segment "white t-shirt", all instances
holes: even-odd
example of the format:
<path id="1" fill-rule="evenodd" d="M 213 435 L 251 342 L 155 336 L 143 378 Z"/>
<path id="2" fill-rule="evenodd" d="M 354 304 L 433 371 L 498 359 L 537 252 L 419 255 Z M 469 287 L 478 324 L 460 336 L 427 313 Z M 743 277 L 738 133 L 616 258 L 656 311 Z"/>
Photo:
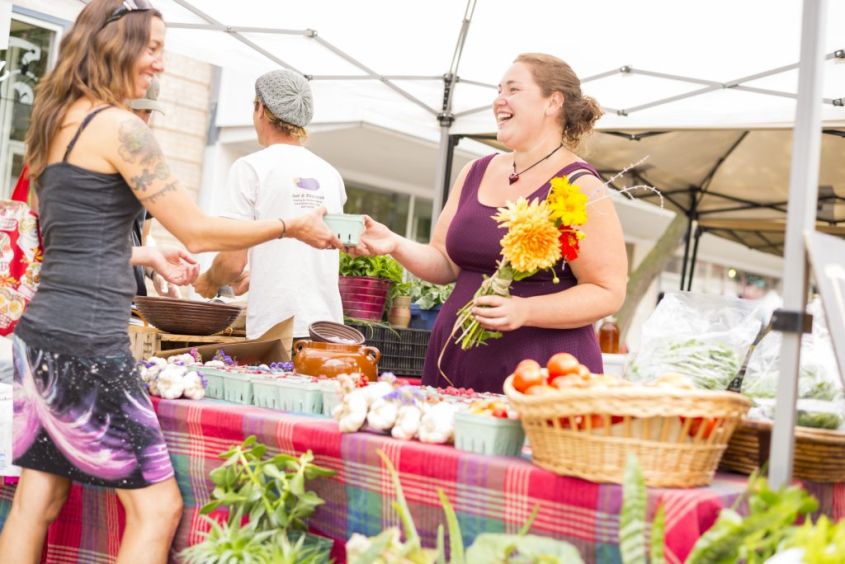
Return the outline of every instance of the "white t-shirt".
<path id="1" fill-rule="evenodd" d="M 295 239 L 284 238 L 267 242 L 252 248 L 249 253 L 250 281 L 246 330 L 248 339 L 257 338 L 276 324 L 294 315 L 294 337 L 307 337 L 309 324 L 323 320 L 343 322 L 342 306 L 338 287 L 339 267 L 339 254 L 337 250 L 317 250 Z M 328 163 L 304 147 L 296 145 L 275 144 L 237 160 L 230 169 L 223 207 L 219 212 L 220 216 L 237 219 L 270 219 L 295 217 L 324 205 L 330 213 L 342 213 L 346 197 L 344 183 L 338 171 Z"/>

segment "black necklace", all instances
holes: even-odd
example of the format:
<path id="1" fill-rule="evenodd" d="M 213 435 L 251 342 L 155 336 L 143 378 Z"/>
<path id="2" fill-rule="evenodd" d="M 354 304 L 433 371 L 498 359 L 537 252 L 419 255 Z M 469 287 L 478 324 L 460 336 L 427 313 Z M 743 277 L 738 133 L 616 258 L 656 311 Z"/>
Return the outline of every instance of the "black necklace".
<path id="1" fill-rule="evenodd" d="M 520 172 L 516 172 L 516 164 L 514 159 L 513 166 L 513 173 L 509 175 L 509 185 L 511 185 L 518 181 L 521 175 L 549 158 L 561 148 L 563 145 L 561 142 L 561 144 L 544 157 Z"/>

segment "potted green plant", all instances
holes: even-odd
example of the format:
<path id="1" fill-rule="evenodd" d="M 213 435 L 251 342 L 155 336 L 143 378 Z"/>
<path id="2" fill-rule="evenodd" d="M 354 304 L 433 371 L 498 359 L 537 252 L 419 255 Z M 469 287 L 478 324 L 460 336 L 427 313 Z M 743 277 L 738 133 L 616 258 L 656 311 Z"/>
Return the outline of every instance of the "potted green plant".
<path id="1" fill-rule="evenodd" d="M 442 285 L 435 284 L 421 280 L 417 279 L 412 281 L 410 293 L 412 303 L 411 308 L 411 318 L 410 327 L 414 328 L 430 330 L 442 305 L 448 298 L 451 294 L 454 288 L 454 284 Z"/>
<path id="2" fill-rule="evenodd" d="M 391 285 L 401 283 L 403 279 L 403 268 L 396 260 L 388 256 L 360 257 L 353 257 L 341 251 L 340 256 L 340 274 L 339 287 L 345 316 L 370 321 L 380 321 L 383 316 Z"/>
<path id="3" fill-rule="evenodd" d="M 184 550 L 181 555 L 186 564 L 220 564 L 232 562 L 259 562 L 320 564 L 329 562 L 333 540 L 307 533 L 307 520 L 324 501 L 316 493 L 305 488 L 306 480 L 335 475 L 334 471 L 314 465 L 311 451 L 297 457 L 281 453 L 265 459 L 266 446 L 257 442 L 253 435 L 220 455 L 225 462 L 209 474 L 215 486 L 211 501 L 202 507 L 201 514 L 211 526 L 203 541 Z M 222 523 L 207 515 L 222 506 L 228 508 L 228 519 Z"/>

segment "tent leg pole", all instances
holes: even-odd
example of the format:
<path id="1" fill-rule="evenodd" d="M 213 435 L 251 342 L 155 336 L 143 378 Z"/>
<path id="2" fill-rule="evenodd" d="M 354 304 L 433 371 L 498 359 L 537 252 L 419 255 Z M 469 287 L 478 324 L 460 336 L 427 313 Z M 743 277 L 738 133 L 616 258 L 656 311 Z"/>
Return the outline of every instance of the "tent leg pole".
<path id="1" fill-rule="evenodd" d="M 686 291 L 691 291 L 698 251 L 700 239 L 704 231 L 698 226 L 695 231 L 693 247 L 691 257 L 688 277 Z"/>
<path id="2" fill-rule="evenodd" d="M 682 268 L 680 284 L 680 290 L 683 291 L 686 285 L 687 271 L 687 267 L 693 235 L 693 224 L 694 222 L 692 214 L 688 218 L 688 224 L 685 239 L 685 244 L 682 264 Z"/>
<path id="3" fill-rule="evenodd" d="M 445 202 L 445 196 L 449 191 L 448 180 L 451 175 L 452 149 L 450 133 L 449 135 L 451 123 L 447 125 L 441 125 L 441 135 L 438 150 L 438 157 L 435 172 L 435 183 L 432 202 L 432 225 L 436 224 L 438 218 Z"/>
<path id="4" fill-rule="evenodd" d="M 807 258 L 803 234 L 805 229 L 815 229 L 821 137 L 821 108 L 826 4 L 826 0 L 804 0 L 803 9 L 797 105 L 793 140 L 784 263 L 784 306 L 774 314 L 792 323 L 782 323 L 779 329 L 783 332 L 774 424 L 771 441 L 769 479 L 772 488 L 777 489 L 791 482 L 793 468 L 795 412 L 802 332 L 806 306 L 808 277 Z"/>

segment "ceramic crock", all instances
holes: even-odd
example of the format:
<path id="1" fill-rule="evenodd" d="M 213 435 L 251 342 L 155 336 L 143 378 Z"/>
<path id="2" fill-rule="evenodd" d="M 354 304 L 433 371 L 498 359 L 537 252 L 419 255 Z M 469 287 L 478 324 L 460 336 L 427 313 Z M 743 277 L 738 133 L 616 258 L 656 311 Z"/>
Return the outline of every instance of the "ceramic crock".
<path id="1" fill-rule="evenodd" d="M 370 380 L 375 380 L 377 376 L 377 364 L 381 354 L 377 348 L 363 345 L 354 345 L 319 342 L 308 340 L 298 340 L 294 346 L 294 369 L 296 373 L 313 376 L 322 376 L 333 377 L 345 373 L 361 372 Z"/>

